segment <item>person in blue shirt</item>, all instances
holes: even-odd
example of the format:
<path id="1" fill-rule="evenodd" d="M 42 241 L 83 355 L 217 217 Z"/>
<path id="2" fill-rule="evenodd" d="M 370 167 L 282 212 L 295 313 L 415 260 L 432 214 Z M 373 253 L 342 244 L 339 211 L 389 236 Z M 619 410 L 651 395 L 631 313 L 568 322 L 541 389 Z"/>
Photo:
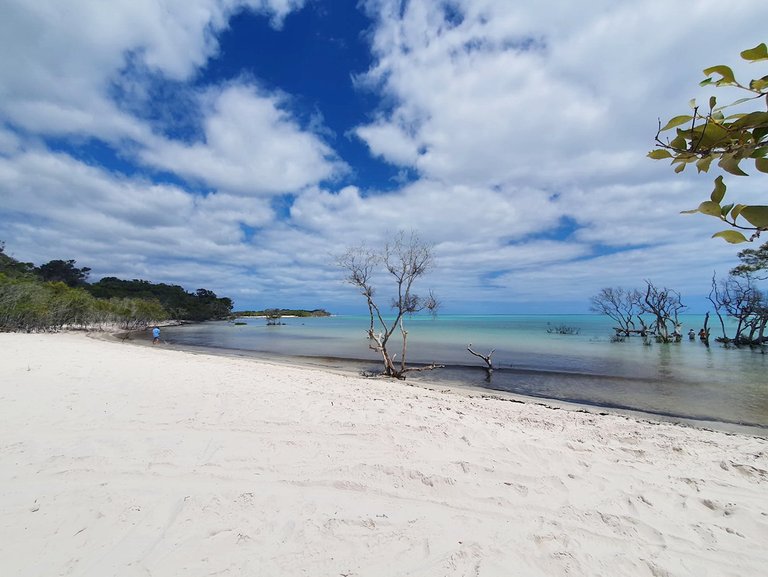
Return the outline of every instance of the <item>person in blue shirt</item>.
<path id="1" fill-rule="evenodd" d="M 160 329 L 156 326 L 152 329 L 153 343 L 154 344 L 155 344 L 159 343 L 160 339 Z"/>

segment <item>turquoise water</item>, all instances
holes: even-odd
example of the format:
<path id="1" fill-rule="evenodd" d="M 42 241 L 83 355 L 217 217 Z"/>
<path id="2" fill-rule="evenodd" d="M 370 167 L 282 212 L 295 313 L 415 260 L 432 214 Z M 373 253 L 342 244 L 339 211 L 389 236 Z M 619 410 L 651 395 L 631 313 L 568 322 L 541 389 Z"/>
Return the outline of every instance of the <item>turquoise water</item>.
<path id="1" fill-rule="evenodd" d="M 408 379 L 513 392 L 517 394 L 676 417 L 768 428 L 768 355 L 752 349 L 728 349 L 713 341 L 708 348 L 697 339 L 690 342 L 686 336 L 681 343 L 645 345 L 638 336 L 623 342 L 611 342 L 613 321 L 600 315 L 448 315 L 436 317 L 416 317 L 408 320 L 408 360 L 412 363 L 436 363 L 446 365 L 440 370 L 410 374 Z M 310 357 L 320 364 L 347 366 L 370 371 L 379 370 L 378 356 L 367 348 L 366 334 L 368 319 L 364 316 L 336 316 L 323 318 L 283 318 L 284 326 L 267 326 L 264 319 L 240 319 L 245 325 L 219 322 L 164 328 L 163 338 L 171 343 L 237 351 L 262 356 Z M 470 342 L 473 349 L 484 354 L 493 349 L 494 372 L 489 380 L 480 360 L 466 350 Z M 703 325 L 704 315 L 682 315 L 683 333 L 692 328 L 697 332 Z M 547 331 L 563 325 L 577 329 L 579 334 L 563 335 Z M 713 337 L 720 335 L 718 325 L 709 321 Z"/>

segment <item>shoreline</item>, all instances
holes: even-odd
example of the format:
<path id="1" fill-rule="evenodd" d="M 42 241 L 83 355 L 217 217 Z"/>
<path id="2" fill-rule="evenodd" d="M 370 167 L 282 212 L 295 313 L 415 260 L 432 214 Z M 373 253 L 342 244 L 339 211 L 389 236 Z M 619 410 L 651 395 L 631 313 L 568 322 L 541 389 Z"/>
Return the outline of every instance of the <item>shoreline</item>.
<path id="1" fill-rule="evenodd" d="M 768 502 L 768 442 L 763 438 L 578 410 L 560 410 L 526 402 L 508 402 L 301 367 L 103 340 L 80 334 L 3 334 L 0 339 L 5 361 L 0 366 L 0 548 L 7 573 L 22 576 L 64 574 L 83 576 L 158 574 L 313 575 L 458 577 L 470 574 L 492 577 L 515 574 L 623 577 L 643 575 L 734 577 L 760 574 L 768 562 Z"/>
<path id="2" fill-rule="evenodd" d="M 706 418 L 701 418 L 615 406 L 523 394 L 469 384 L 459 384 L 448 382 L 430 381 L 428 372 L 420 374 L 415 378 L 395 382 L 402 385 L 432 390 L 450 391 L 456 394 L 506 401 L 537 404 L 548 408 L 583 411 L 598 414 L 607 413 L 650 422 L 670 423 L 708 430 L 749 435 L 768 439 L 768 425 L 750 424 Z M 234 359 L 247 358 L 279 366 L 310 368 L 348 376 L 361 377 L 360 371 L 363 366 L 380 366 L 380 361 L 337 357 L 333 358 L 279 354 L 250 350 L 200 346 L 166 342 L 164 346 L 194 354 L 211 355 Z M 142 346 L 152 346 L 150 337 L 142 338 L 148 329 L 129 333 L 140 338 L 126 340 L 127 344 Z M 103 338 L 108 341 L 123 340 L 113 332 L 88 332 L 94 338 Z M 483 371 L 482 367 L 478 366 L 478 372 Z"/>

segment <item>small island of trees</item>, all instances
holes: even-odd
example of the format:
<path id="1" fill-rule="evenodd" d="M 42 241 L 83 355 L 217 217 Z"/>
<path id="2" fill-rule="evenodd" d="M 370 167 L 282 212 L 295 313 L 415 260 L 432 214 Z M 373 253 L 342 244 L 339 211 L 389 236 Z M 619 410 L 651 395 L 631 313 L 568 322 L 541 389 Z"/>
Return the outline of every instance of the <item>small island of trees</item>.
<path id="1" fill-rule="evenodd" d="M 287 317 L 299 317 L 303 318 L 310 317 L 327 317 L 332 315 L 324 309 L 311 309 L 313 310 L 300 309 L 268 308 L 270 309 L 257 310 L 235 311 L 231 315 L 238 317 L 268 317 L 272 316 Z"/>

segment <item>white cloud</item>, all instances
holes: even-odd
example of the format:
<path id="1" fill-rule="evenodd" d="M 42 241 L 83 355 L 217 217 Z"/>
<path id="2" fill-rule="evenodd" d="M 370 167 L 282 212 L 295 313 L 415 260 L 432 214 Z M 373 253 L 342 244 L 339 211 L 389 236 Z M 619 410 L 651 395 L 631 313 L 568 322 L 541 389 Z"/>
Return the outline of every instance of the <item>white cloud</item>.
<path id="1" fill-rule="evenodd" d="M 301 8 L 305 0 L 171 0 L 164 2 L 149 0 L 72 0 L 65 2 L 54 0 L 4 0 L 0 29 L 0 116 L 24 129 L 45 134 L 80 134 L 112 140 L 123 138 L 142 140 L 149 136 L 148 128 L 135 118 L 119 109 L 109 97 L 110 84 L 127 63 L 127 57 L 132 54 L 151 70 L 167 78 L 179 80 L 189 79 L 218 49 L 216 36 L 227 26 L 230 16 L 246 7 L 271 17 L 274 25 L 279 26 L 290 11 Z"/>
<path id="2" fill-rule="evenodd" d="M 418 151 L 417 146 L 412 137 L 405 132 L 402 128 L 391 123 L 383 122 L 359 127 L 354 132 L 365 141 L 373 154 L 382 157 L 390 163 L 407 166 L 414 166 L 418 159 Z"/>
<path id="3" fill-rule="evenodd" d="M 0 38 L 0 238 L 24 260 L 74 259 L 98 273 L 209 288 L 252 306 L 343 306 L 357 297 L 343 288 L 331 256 L 363 240 L 374 245 L 398 229 L 414 229 L 435 246 L 438 266 L 428 280 L 448 302 L 582 302 L 604 286 L 638 286 L 645 277 L 685 292 L 706 293 L 713 269 L 725 273 L 734 263 L 737 247 L 707 238 L 721 227 L 712 218 L 678 215 L 708 195 L 714 175 L 673 174 L 667 165 L 643 157 L 653 144 L 657 118 L 679 114 L 699 91 L 700 69 L 716 63 L 735 64 L 738 51 L 763 40 L 768 4 L 752 0 L 729 5 L 725 27 L 722 2 L 550 2 L 527 6 L 505 0 L 410 1 L 372 0 L 364 3 L 376 20 L 370 34 L 376 65 L 355 81 L 381 98 L 382 106 L 353 132 L 379 157 L 418 174 L 418 180 L 390 192 L 344 185 L 344 160 L 321 135 L 324 127 L 304 126 L 291 114 L 292 96 L 259 88 L 259 79 L 245 76 L 218 86 L 195 86 L 195 73 L 218 52 L 218 38 L 238 10 L 249 8 L 267 16 L 276 28 L 305 0 L 224 0 L 72 2 L 4 0 Z M 197 139 L 178 140 L 112 96 L 117 83 L 145 106 L 157 78 L 179 88 L 192 104 Z M 131 168 L 123 175 L 46 149 L 39 138 L 52 135 L 103 140 Z M 729 196 L 761 199 L 763 179 L 729 180 Z M 294 199 L 286 217 L 272 206 L 285 193 Z M 202 196 L 193 191 L 198 182 L 213 193 Z M 150 167 L 173 183 L 155 181 Z M 326 183 L 339 177 L 338 191 Z"/>
<path id="4" fill-rule="evenodd" d="M 284 109 L 284 98 L 262 94 L 252 86 L 233 84 L 220 90 L 212 90 L 204 96 L 203 119 L 204 142 L 191 144 L 154 137 L 140 154 L 142 160 L 146 163 L 205 183 L 211 187 L 241 194 L 273 194 L 296 191 L 332 176 L 343 169 L 343 164 L 335 158 L 334 152 L 318 137 L 302 130 Z"/>
<path id="5" fill-rule="evenodd" d="M 373 45 L 378 63 L 360 83 L 381 87 L 394 105 L 373 123 L 356 130 L 374 152 L 397 164 L 409 162 L 415 148 L 424 152 L 414 164 L 425 177 L 454 182 L 494 183 L 523 179 L 529 184 L 563 184 L 592 172 L 596 176 L 626 179 L 628 172 L 636 173 L 628 159 L 642 164 L 642 154 L 651 147 L 657 116 L 672 115 L 687 105 L 686 95 L 696 91 L 701 69 L 727 56 L 737 58 L 738 47 L 754 45 L 761 39 L 768 7 L 751 1 L 729 9 L 727 30 L 720 25 L 722 5 L 711 1 L 687 5 L 660 1 L 591 3 L 589 8 L 567 2 L 545 3 L 532 7 L 496 0 L 444 2 L 407 2 L 400 17 L 400 2 L 368 2 L 369 11 L 378 18 Z M 698 38 L 716 38 L 718 42 L 697 42 Z M 689 34 L 681 33 L 679 23 L 684 22 Z"/>
<path id="6" fill-rule="evenodd" d="M 518 239 L 533 232 L 556 226 L 562 212 L 556 203 L 550 203 L 548 192 L 522 187 L 510 187 L 494 190 L 486 188 L 457 185 L 450 186 L 436 181 L 421 180 L 394 193 L 363 196 L 355 187 L 347 187 L 337 194 L 316 190 L 303 195 L 293 205 L 291 214 L 294 224 L 314 231 L 347 229 L 345 234 L 352 238 L 369 236 L 366 231 L 372 232 L 381 238 L 382 234 L 400 229 L 412 229 L 420 231 L 423 236 L 434 241 L 445 240 L 460 232 L 463 242 L 471 242 L 474 238 L 491 236 L 495 238 Z"/>
<path id="7" fill-rule="evenodd" d="M 4 209 L 0 224 L 10 236 L 6 238 L 10 247 L 24 247 L 28 254 L 27 258 L 39 263 L 54 258 L 75 258 L 106 274 L 122 266 L 165 258 L 197 259 L 203 262 L 221 260 L 244 250 L 241 246 L 244 234 L 240 226 L 261 227 L 271 222 L 273 214 L 267 202 L 259 199 L 243 199 L 221 194 L 199 197 L 175 186 L 158 184 L 114 175 L 95 167 L 88 166 L 65 155 L 33 150 L 10 158 L 0 158 L 0 197 Z"/>

